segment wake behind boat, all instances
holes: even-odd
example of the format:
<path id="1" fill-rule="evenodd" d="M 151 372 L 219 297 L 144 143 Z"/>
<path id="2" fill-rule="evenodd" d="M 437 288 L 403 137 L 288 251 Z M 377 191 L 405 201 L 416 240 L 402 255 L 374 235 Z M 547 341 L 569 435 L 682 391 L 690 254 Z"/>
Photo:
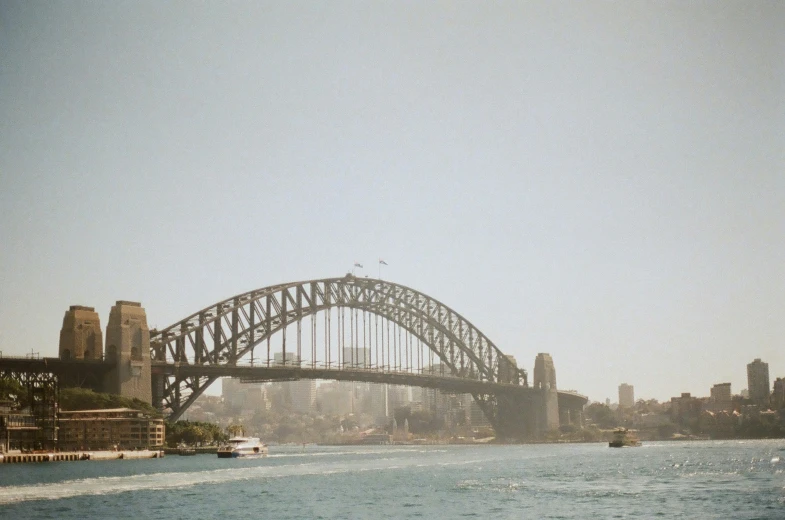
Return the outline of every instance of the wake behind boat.
<path id="1" fill-rule="evenodd" d="M 259 438 L 253 437 L 236 437 L 228 439 L 227 444 L 220 447 L 217 451 L 218 458 L 236 458 L 241 457 L 246 458 L 267 456 L 268 452 L 268 448 L 266 444 L 262 443 Z"/>

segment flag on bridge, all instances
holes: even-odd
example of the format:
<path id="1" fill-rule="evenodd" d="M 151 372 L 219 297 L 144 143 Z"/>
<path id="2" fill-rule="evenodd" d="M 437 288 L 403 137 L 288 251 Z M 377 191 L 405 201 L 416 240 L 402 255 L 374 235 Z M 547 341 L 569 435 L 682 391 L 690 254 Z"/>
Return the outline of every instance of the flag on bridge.
<path id="1" fill-rule="evenodd" d="M 355 262 L 354 265 L 354 267 L 363 268 L 363 265 L 359 263 Z"/>
<path id="2" fill-rule="evenodd" d="M 379 264 L 384 265 L 388 265 L 384 260 L 380 258 L 379 260 Z"/>

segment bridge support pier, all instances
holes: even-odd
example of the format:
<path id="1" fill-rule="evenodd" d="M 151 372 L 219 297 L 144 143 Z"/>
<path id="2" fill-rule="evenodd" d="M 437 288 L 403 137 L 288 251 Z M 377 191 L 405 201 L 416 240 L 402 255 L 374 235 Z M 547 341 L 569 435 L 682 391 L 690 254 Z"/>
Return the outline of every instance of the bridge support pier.
<path id="1" fill-rule="evenodd" d="M 106 331 L 106 342 L 105 359 L 114 363 L 114 370 L 108 373 L 104 385 L 107 392 L 139 399 L 148 403 L 152 403 L 150 344 L 150 336 L 145 312 L 140 303 L 120 300 L 111 309 Z"/>
<path id="2" fill-rule="evenodd" d="M 64 361 L 73 360 L 93 360 L 97 361 L 103 359 L 103 338 L 99 316 L 93 307 L 74 305 L 65 313 L 60 333 L 59 348 L 59 358 Z M 76 387 L 87 388 L 97 392 L 104 391 L 102 377 L 89 369 L 81 369 L 75 368 L 58 375 L 61 388 L 69 388 Z"/>
<path id="3" fill-rule="evenodd" d="M 512 395 L 498 395 L 497 400 L 497 407 L 494 427 L 500 440 L 518 442 L 539 440 L 544 438 L 547 432 L 559 428 L 559 415 L 558 394 L 555 389 L 530 390 L 524 394 Z"/>
<path id="4" fill-rule="evenodd" d="M 165 380 L 166 376 L 160 373 L 152 373 L 151 376 L 152 406 L 153 406 L 160 411 L 163 411 L 164 394 Z"/>
<path id="5" fill-rule="evenodd" d="M 497 398 L 496 420 L 494 426 L 497 437 L 503 441 L 518 442 L 534 440 L 538 438 L 537 417 L 538 400 L 536 395 L 530 393 L 522 396 L 500 395 Z"/>

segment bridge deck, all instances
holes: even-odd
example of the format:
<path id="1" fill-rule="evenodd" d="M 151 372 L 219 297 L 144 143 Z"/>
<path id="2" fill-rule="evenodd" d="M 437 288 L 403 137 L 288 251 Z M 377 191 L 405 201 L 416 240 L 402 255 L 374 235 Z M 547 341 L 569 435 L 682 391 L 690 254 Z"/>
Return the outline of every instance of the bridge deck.
<path id="1" fill-rule="evenodd" d="M 243 366 L 172 363 L 152 361 L 151 373 L 161 375 L 221 377 L 233 377 L 248 382 L 263 382 L 307 379 L 322 380 L 354 381 L 434 388 L 454 393 L 498 393 L 519 395 L 537 391 L 530 387 L 518 385 L 489 382 L 451 376 L 382 371 L 378 369 L 280 366 Z M 0 362 L 0 371 L 40 373 L 50 373 L 58 375 L 64 375 L 78 371 L 88 371 L 101 376 L 115 367 L 112 363 L 100 360 L 64 360 L 57 358 L 43 358 L 37 359 L 13 357 L 1 357 Z M 570 403 L 571 407 L 580 407 L 588 401 L 586 397 L 576 393 L 558 391 L 560 402 Z"/>
<path id="2" fill-rule="evenodd" d="M 114 365 L 103 360 L 91 360 L 75 359 L 63 360 L 59 358 L 0 357 L 0 372 L 5 371 L 10 371 L 34 373 L 49 373 L 58 375 L 62 375 L 77 370 L 87 370 L 99 374 L 103 374 L 113 369 Z"/>
<path id="3" fill-rule="evenodd" d="M 289 366 L 248 366 L 206 365 L 165 363 L 152 361 L 152 374 L 175 375 L 182 377 L 202 376 L 213 377 L 235 377 L 247 382 L 260 382 L 289 380 L 310 379 L 365 382 L 436 388 L 450 392 L 465 393 L 508 393 L 519 394 L 534 390 L 529 387 L 510 384 L 504 384 L 450 376 L 383 371 L 376 369 L 352 368 L 320 368 Z"/>

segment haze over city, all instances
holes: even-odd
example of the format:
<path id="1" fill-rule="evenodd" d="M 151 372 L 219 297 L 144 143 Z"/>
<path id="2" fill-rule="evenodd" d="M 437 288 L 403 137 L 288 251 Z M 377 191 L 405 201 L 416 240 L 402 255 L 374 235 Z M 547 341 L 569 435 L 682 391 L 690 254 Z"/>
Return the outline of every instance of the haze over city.
<path id="1" fill-rule="evenodd" d="M 455 309 L 531 372 L 538 351 L 552 354 L 560 389 L 574 389 L 594 400 L 616 399 L 620 382 L 634 384 L 636 397 L 664 400 L 683 392 L 707 396 L 713 383 L 730 382 L 735 393 L 746 387 L 746 365 L 756 357 L 768 362 L 772 378 L 785 376 L 785 175 L 785 33 L 785 5 L 778 3 L 542 4 L 369 4 L 338 2 L 318 6 L 265 3 L 210 4 L 127 2 L 101 4 L 4 2 L 0 4 L 0 346 L 3 355 L 55 355 L 63 315 L 70 305 L 94 306 L 104 322 L 117 299 L 142 301 L 151 327 L 163 327 L 230 295 L 283 282 L 343 275 L 359 262 L 355 275 L 385 278 L 426 293 Z"/>

